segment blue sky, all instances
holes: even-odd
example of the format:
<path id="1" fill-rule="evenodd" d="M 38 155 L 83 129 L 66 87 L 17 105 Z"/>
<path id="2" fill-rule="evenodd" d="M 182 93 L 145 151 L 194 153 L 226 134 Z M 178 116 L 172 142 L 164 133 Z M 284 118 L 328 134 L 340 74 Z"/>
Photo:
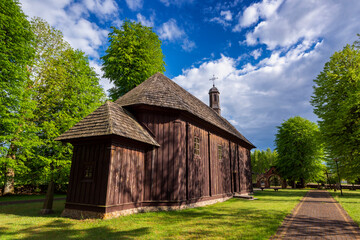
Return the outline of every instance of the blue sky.
<path id="1" fill-rule="evenodd" d="M 75 48 L 83 50 L 90 57 L 90 63 L 101 77 L 101 58 L 108 45 L 107 37 L 111 26 L 120 27 L 125 18 L 137 21 L 153 28 L 162 41 L 162 49 L 165 56 L 166 68 L 165 74 L 202 101 L 208 104 L 208 91 L 213 84 L 208 80 L 213 74 L 219 78 L 215 84 L 220 91 L 222 114 L 259 149 L 274 148 L 274 140 L 277 126 L 290 117 L 298 115 L 313 121 L 318 121 L 309 102 L 311 97 L 313 81 L 334 52 L 341 50 L 344 45 L 353 43 L 357 38 L 356 34 L 360 32 L 360 1 L 356 0 L 276 0 L 246 1 L 236 0 L 230 1 L 168 0 L 37 0 L 20 0 L 23 10 L 29 17 L 40 16 L 56 28 L 62 31 L 66 40 Z M 106 79 L 101 78 L 101 83 L 105 90 L 113 85 Z"/>

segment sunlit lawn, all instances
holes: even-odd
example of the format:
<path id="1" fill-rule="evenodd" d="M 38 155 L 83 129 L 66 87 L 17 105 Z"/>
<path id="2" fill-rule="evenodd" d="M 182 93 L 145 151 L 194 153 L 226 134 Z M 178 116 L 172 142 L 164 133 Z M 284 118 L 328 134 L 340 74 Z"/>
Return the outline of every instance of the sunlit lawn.
<path id="1" fill-rule="evenodd" d="M 76 239 L 136 239 L 140 238 L 147 239 L 162 239 L 166 238 L 187 239 L 211 238 L 220 239 L 267 239 L 274 234 L 287 214 L 289 214 L 307 190 L 295 190 L 289 189 L 276 192 L 272 190 L 259 191 L 254 194 L 259 199 L 253 201 L 238 199 L 233 199 L 206 207 L 167 212 L 157 212 L 137 214 L 108 220 L 76 220 L 59 217 L 64 207 L 64 201 L 55 201 L 54 206 L 55 213 L 45 217 L 38 214 L 42 203 L 32 203 L 0 206 L 0 239 Z"/>
<path id="2" fill-rule="evenodd" d="M 345 190 L 343 190 L 343 196 L 340 195 L 340 191 L 335 192 L 331 191 L 329 191 L 333 197 L 337 200 L 348 213 L 353 220 L 359 225 L 360 225 L 360 190 L 358 189 L 357 191 Z"/>

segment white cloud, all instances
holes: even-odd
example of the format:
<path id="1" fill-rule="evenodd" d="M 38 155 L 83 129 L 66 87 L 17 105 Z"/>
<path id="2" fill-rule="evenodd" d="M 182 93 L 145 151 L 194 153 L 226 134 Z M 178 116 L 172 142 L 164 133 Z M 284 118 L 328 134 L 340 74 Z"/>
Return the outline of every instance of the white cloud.
<path id="1" fill-rule="evenodd" d="M 208 60 L 200 65 L 183 70 L 182 74 L 173 79 L 207 104 L 208 98 L 207 90 L 212 86 L 208 80 L 213 73 L 219 77 L 216 86 L 220 91 L 222 115 L 228 119 L 247 137 L 257 146 L 261 148 L 271 147 L 276 129 L 285 119 L 298 115 L 317 122 L 317 118 L 313 113 L 313 109 L 309 102 L 313 91 L 313 80 L 322 70 L 331 55 L 347 44 L 357 40 L 356 33 L 360 33 L 360 26 L 357 20 L 360 1 L 350 1 L 340 4 L 335 1 L 314 1 L 310 4 L 301 0 L 285 1 L 277 11 L 268 15 L 269 17 L 249 29 L 245 41 L 248 45 L 262 44 L 272 51 L 255 65 L 246 62 L 247 58 L 240 56 L 236 58 L 222 56 L 216 60 Z M 261 49 L 259 45 L 255 50 L 250 53 L 254 58 L 259 58 L 264 55 Z"/>
<path id="2" fill-rule="evenodd" d="M 192 41 L 187 39 L 188 38 L 184 39 L 182 46 L 183 50 L 184 50 L 188 52 L 192 51 L 196 46 L 195 42 Z"/>
<path id="3" fill-rule="evenodd" d="M 103 75 L 103 71 L 101 70 L 101 66 L 98 62 L 94 61 L 89 61 L 90 66 L 94 68 L 95 71 L 100 79 L 99 83 L 103 88 L 106 93 L 110 88 L 114 87 L 114 84 L 110 82 L 110 80 L 102 77 Z"/>
<path id="4" fill-rule="evenodd" d="M 142 8 L 143 4 L 143 0 L 126 0 L 126 1 L 128 8 L 132 10 L 133 11 L 140 10 Z"/>
<path id="5" fill-rule="evenodd" d="M 220 24 L 224 26 L 229 26 L 231 21 L 232 21 L 232 14 L 230 10 L 225 10 L 227 11 L 221 11 L 220 13 L 220 17 L 215 17 L 209 20 L 211 22 L 215 22 Z"/>
<path id="6" fill-rule="evenodd" d="M 165 6 L 169 7 L 170 5 L 174 5 L 179 7 L 183 5 L 184 4 L 190 4 L 194 2 L 194 0 L 160 0 L 160 2 L 162 2 Z"/>
<path id="7" fill-rule="evenodd" d="M 338 46 L 335 41 L 339 43 L 349 40 L 349 34 L 355 35 L 358 31 L 358 24 L 355 24 L 360 6 L 360 2 L 355 0 L 342 2 L 321 0 L 310 2 L 298 0 L 286 1 L 276 11 L 270 11 L 264 15 L 264 20 L 260 22 L 246 34 L 246 43 L 249 45 L 254 45 L 258 43 L 265 44 L 269 50 L 280 48 L 287 49 L 300 42 L 305 41 L 311 42 L 319 39 L 326 38 Z M 345 34 L 347 39 L 342 39 Z"/>
<path id="8" fill-rule="evenodd" d="M 116 4 L 115 0 L 83 0 L 83 2 L 82 6 L 87 8 L 90 11 L 96 14 L 100 17 L 104 16 L 108 16 L 113 15 L 117 12 L 117 2 Z"/>
<path id="9" fill-rule="evenodd" d="M 84 0 L 74 3 L 70 0 L 51 0 L 47 1 L 39 0 L 21 0 L 23 11 L 31 17 L 38 16 L 46 20 L 51 25 L 63 32 L 64 39 L 70 43 L 72 47 L 83 51 L 91 57 L 95 58 L 99 58 L 98 50 L 107 40 L 108 31 L 99 27 L 96 23 L 90 22 L 86 19 L 90 13 L 96 14 L 100 20 L 105 18 L 117 16 L 118 11 L 116 2 L 113 0 Z"/>
<path id="10" fill-rule="evenodd" d="M 208 105 L 208 90 L 212 86 L 208 79 L 214 74 L 220 79 L 214 83 L 220 92 L 221 101 L 222 115 L 231 121 L 238 129 L 242 133 L 257 145 L 265 144 L 261 141 L 269 142 L 268 135 L 274 136 L 275 126 L 279 125 L 282 120 L 300 113 L 311 120 L 315 119 L 311 109 L 308 103 L 312 90 L 312 80 L 315 76 L 314 71 L 304 71 L 304 69 L 311 68 L 314 70 L 314 65 L 319 66 L 322 64 L 318 49 L 311 50 L 305 57 L 298 49 L 294 49 L 282 56 L 277 52 L 273 53 L 270 57 L 263 60 L 258 64 L 254 66 L 248 63 L 243 66 L 238 67 L 239 62 L 235 59 L 222 55 L 220 59 L 210 61 L 203 63 L 198 67 L 183 70 L 183 74 L 174 78 L 176 82 L 206 103 Z"/>
<path id="11" fill-rule="evenodd" d="M 170 19 L 170 20 L 162 24 L 162 25 L 158 31 L 159 33 L 159 38 L 163 40 L 166 40 L 173 41 L 181 38 L 186 35 L 185 34 L 184 30 L 180 29 L 175 19 Z"/>
<path id="12" fill-rule="evenodd" d="M 255 60 L 259 58 L 260 57 L 262 53 L 262 49 L 260 48 L 261 49 L 256 49 L 249 54 L 254 57 Z"/>
<path id="13" fill-rule="evenodd" d="M 196 46 L 195 42 L 191 41 L 183 29 L 179 27 L 176 20 L 172 18 L 168 21 L 162 24 L 160 28 L 158 30 L 159 38 L 162 40 L 172 42 L 179 42 L 183 43 L 181 45 L 182 49 L 189 52 L 193 50 Z"/>
<path id="14" fill-rule="evenodd" d="M 152 14 L 148 20 L 145 16 L 141 15 L 143 14 L 138 13 L 137 16 L 137 20 L 139 23 L 140 21 L 142 25 L 149 27 L 153 27 L 154 25 L 155 14 Z"/>
<path id="15" fill-rule="evenodd" d="M 221 11 L 220 14 L 226 21 L 232 21 L 232 14 L 230 10 L 226 10 L 228 11 Z"/>
<path id="16" fill-rule="evenodd" d="M 255 3 L 251 5 L 244 10 L 242 14 L 239 15 L 239 20 L 238 24 L 234 27 L 233 31 L 241 31 L 242 28 L 251 26 L 252 25 L 258 22 L 258 21 L 260 17 L 264 18 L 268 18 L 275 14 L 276 11 L 279 7 L 282 4 L 283 0 L 263 0 L 263 1 L 259 3 Z"/>

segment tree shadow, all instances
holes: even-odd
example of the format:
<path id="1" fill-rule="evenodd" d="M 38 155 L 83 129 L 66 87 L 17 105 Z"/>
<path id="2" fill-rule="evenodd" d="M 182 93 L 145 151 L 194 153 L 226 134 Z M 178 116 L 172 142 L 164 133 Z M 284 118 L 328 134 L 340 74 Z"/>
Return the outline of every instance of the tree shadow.
<path id="1" fill-rule="evenodd" d="M 7 237 L 11 239 L 26 239 L 30 240 L 45 239 L 128 239 L 139 238 L 144 235 L 146 235 L 149 231 L 149 227 L 143 227 L 130 230 L 122 231 L 113 230 L 106 226 L 95 227 L 81 230 L 72 228 L 77 223 L 71 223 L 61 219 L 60 219 L 49 222 L 50 223 L 36 227 L 32 226 L 21 230 L 22 237 L 18 238 L 18 232 L 6 232 L 7 228 L 0 228 L 0 236 Z"/>

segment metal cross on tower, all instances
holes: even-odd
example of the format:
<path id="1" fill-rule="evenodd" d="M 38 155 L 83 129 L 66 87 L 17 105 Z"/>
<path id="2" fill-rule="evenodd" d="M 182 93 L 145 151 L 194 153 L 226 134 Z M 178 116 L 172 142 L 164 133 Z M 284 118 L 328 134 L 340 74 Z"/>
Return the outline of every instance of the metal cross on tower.
<path id="1" fill-rule="evenodd" d="M 214 74 L 213 77 L 208 80 L 213 81 L 213 87 L 215 87 L 215 84 L 214 83 L 217 78 L 218 80 L 218 77 L 214 77 L 216 76 Z"/>

